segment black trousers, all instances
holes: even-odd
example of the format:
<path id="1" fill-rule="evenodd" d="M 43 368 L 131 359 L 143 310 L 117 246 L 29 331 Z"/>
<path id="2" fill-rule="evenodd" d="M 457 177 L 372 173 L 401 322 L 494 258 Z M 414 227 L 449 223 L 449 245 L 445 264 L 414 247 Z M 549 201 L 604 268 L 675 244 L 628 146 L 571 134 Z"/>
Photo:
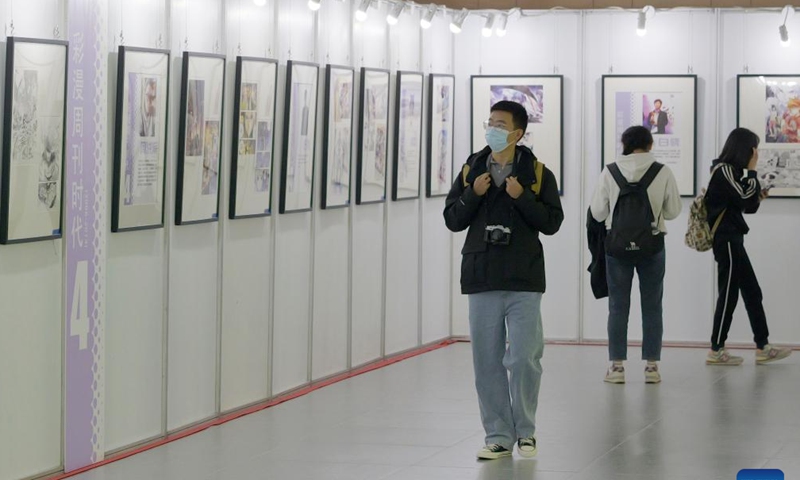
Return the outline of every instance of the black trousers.
<path id="1" fill-rule="evenodd" d="M 712 349 L 716 351 L 724 347 L 730 328 L 734 311 L 737 304 L 740 291 L 747 311 L 757 348 L 763 348 L 768 342 L 769 334 L 766 317 L 763 307 L 763 295 L 751 263 L 743 243 L 743 236 L 731 238 L 722 238 L 715 240 L 713 250 L 718 269 L 718 288 L 719 294 L 715 310 L 713 331 L 711 339 Z"/>

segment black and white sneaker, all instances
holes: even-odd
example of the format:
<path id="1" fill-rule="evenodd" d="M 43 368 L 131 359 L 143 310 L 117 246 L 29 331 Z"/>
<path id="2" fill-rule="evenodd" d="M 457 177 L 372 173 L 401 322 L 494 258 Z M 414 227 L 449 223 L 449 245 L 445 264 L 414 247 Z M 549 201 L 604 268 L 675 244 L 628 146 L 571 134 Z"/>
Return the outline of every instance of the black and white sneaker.
<path id="1" fill-rule="evenodd" d="M 492 460 L 497 459 L 504 457 L 511 456 L 512 452 L 498 444 L 492 444 L 484 446 L 477 454 L 478 459 Z"/>
<path id="2" fill-rule="evenodd" d="M 536 438 L 533 436 L 525 438 L 519 439 L 517 443 L 518 451 L 521 456 L 527 458 L 535 457 L 538 451 L 537 449 Z"/>

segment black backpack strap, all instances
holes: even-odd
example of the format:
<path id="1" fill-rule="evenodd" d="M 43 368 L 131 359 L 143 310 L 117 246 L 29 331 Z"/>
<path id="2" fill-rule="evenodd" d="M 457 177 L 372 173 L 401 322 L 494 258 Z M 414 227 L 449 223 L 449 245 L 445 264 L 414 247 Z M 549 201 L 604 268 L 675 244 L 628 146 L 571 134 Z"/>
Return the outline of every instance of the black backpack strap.
<path id="1" fill-rule="evenodd" d="M 658 174 L 664 165 L 655 161 L 648 169 L 647 171 L 638 183 L 640 187 L 646 190 Z"/>
<path id="2" fill-rule="evenodd" d="M 612 163 L 607 166 L 608 170 L 621 190 L 629 186 L 629 182 L 625 179 L 616 163 Z"/>

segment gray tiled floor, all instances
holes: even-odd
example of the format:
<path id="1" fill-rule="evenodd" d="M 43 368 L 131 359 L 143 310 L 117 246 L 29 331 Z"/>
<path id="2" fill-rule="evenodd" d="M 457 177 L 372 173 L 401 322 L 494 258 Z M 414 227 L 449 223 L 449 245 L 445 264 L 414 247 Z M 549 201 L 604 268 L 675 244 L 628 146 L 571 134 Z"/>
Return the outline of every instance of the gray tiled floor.
<path id="1" fill-rule="evenodd" d="M 753 351 L 741 353 L 748 359 L 743 367 L 706 367 L 703 349 L 665 349 L 661 368 L 664 384 L 644 385 L 642 361 L 628 362 L 626 385 L 608 385 L 601 381 L 606 367 L 605 347 L 547 346 L 538 419 L 539 457 L 529 460 L 515 458 L 481 463 L 473 455 L 484 442 L 473 385 L 469 344 L 456 344 L 320 390 L 312 394 L 76 477 L 81 480 L 169 479 L 414 480 L 665 480 L 734 479 L 741 468 L 781 468 L 789 479 L 800 479 L 800 352 L 781 364 L 757 367 L 752 363 Z"/>

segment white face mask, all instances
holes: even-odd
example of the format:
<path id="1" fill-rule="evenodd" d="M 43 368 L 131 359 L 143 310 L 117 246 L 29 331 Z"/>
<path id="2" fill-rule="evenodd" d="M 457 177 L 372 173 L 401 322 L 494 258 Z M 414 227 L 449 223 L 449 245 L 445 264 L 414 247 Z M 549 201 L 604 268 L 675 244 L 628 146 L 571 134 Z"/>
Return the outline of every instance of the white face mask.
<path id="1" fill-rule="evenodd" d="M 507 141 L 510 132 L 498 127 L 488 127 L 485 133 L 485 137 L 488 144 L 493 152 L 500 152 L 506 149 L 512 143 Z"/>

